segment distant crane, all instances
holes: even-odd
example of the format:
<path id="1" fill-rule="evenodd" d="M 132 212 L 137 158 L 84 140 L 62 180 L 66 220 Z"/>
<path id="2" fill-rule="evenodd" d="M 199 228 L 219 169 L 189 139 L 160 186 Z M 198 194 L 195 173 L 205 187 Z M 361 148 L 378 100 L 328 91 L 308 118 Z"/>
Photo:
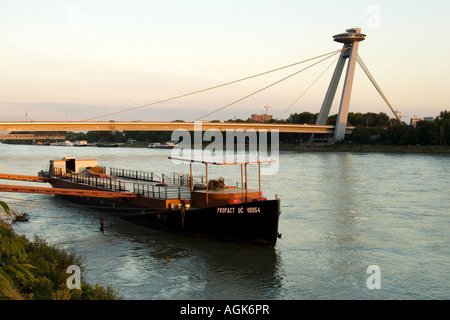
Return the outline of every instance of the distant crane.
<path id="1" fill-rule="evenodd" d="M 400 112 L 397 108 L 395 111 L 395 114 L 398 120 L 402 121 L 402 119 L 406 117 L 411 117 L 408 115 L 402 115 L 401 110 Z M 417 117 L 416 115 L 413 117 Z"/>
<path id="2" fill-rule="evenodd" d="M 266 110 L 266 112 L 264 121 L 268 121 L 269 120 L 268 111 L 269 108 L 273 108 L 272 107 L 267 105 L 264 107 Z"/>
<path id="3" fill-rule="evenodd" d="M 401 110 L 400 112 L 397 108 L 394 113 L 400 121 L 402 118 Z"/>

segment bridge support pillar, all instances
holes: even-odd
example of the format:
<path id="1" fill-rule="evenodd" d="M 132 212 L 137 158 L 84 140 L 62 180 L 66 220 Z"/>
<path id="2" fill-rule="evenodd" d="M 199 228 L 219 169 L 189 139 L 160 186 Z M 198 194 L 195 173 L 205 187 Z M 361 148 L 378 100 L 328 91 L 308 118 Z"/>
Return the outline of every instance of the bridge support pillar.
<path id="1" fill-rule="evenodd" d="M 365 35 L 361 34 L 361 29 L 358 28 L 348 29 L 346 33 L 341 34 L 334 36 L 334 40 L 344 44 L 343 50 L 340 56 L 334 73 L 328 89 L 318 117 L 315 125 L 326 125 L 329 114 L 344 68 L 345 63 L 348 58 L 348 62 L 342 96 L 340 103 L 339 111 L 334 134 L 334 141 L 339 141 L 344 139 L 347 125 L 347 121 L 351 94 L 358 52 L 359 42 L 365 40 Z"/>

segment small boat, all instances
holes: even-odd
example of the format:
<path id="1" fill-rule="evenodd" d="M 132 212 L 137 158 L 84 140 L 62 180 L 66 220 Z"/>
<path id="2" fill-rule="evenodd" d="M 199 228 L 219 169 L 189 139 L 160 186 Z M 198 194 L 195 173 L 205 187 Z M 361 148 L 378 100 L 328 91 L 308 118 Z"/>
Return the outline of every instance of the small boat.
<path id="1" fill-rule="evenodd" d="M 148 147 L 148 148 L 161 149 L 172 149 L 179 145 L 178 144 L 178 143 L 171 141 L 167 141 L 169 142 L 159 143 L 150 143 Z"/>
<path id="2" fill-rule="evenodd" d="M 97 145 L 96 143 L 97 147 L 119 147 L 119 144 L 117 143 L 97 143 Z"/>
<path id="3" fill-rule="evenodd" d="M 12 211 L 12 218 L 13 222 L 28 222 L 29 220 L 29 215 L 26 213 L 18 213 L 14 211 Z"/>
<path id="4" fill-rule="evenodd" d="M 73 143 L 70 141 L 67 140 L 63 142 L 57 142 L 53 145 L 58 146 L 73 146 Z"/>
<path id="5" fill-rule="evenodd" d="M 49 141 L 38 141 L 37 140 L 36 145 L 46 146 L 50 146 L 51 144 L 51 142 Z"/>
<path id="6" fill-rule="evenodd" d="M 212 161 L 168 157 L 170 159 L 191 165 L 189 174 L 172 174 L 168 175 L 125 169 L 110 168 L 109 173 L 106 168 L 98 165 L 97 159 L 85 159 L 65 158 L 61 160 L 50 160 L 49 172 L 41 171 L 39 175 L 46 177 L 53 188 L 86 191 L 85 195 L 61 193 L 57 196 L 118 215 L 123 219 L 136 224 L 155 229 L 192 236 L 249 243 L 259 245 L 274 246 L 281 236 L 278 232 L 278 227 L 280 212 L 280 200 L 277 196 L 270 200 L 264 197 L 261 187 L 260 167 L 262 163 L 268 163 L 274 161 L 246 161 L 227 163 Z M 224 166 L 235 165 L 241 169 L 241 182 L 234 185 L 227 185 L 224 178 L 208 179 L 208 169 L 210 165 Z M 255 164 L 259 166 L 259 189 L 249 189 L 247 183 L 247 165 Z M 206 174 L 195 180 L 192 172 L 194 163 L 205 164 Z M 115 194 L 114 198 L 87 196 L 94 191 L 107 191 Z"/>
<path id="7" fill-rule="evenodd" d="M 88 144 L 86 140 L 81 140 L 79 141 L 75 141 L 73 144 L 74 147 L 86 147 Z"/>

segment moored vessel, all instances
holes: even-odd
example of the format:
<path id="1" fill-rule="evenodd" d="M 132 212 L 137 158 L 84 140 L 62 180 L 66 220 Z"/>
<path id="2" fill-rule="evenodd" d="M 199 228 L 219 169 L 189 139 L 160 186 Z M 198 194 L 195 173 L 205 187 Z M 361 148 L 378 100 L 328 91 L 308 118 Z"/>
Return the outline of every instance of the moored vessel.
<path id="1" fill-rule="evenodd" d="M 75 141 L 73 144 L 74 147 L 84 147 L 88 146 L 88 144 L 86 140 L 78 140 L 80 141 Z"/>
<path id="2" fill-rule="evenodd" d="M 178 143 L 171 141 L 166 141 L 168 142 L 160 143 L 150 143 L 148 146 L 148 148 L 155 149 L 172 149 L 178 146 Z"/>
<path id="3" fill-rule="evenodd" d="M 117 143 L 97 143 L 96 145 L 97 147 L 101 147 L 114 148 L 119 147 L 119 144 Z"/>
<path id="4" fill-rule="evenodd" d="M 53 145 L 58 146 L 73 146 L 73 143 L 70 141 L 66 140 L 66 141 L 57 142 Z"/>
<path id="5" fill-rule="evenodd" d="M 175 174 L 167 175 L 126 169 L 106 168 L 98 165 L 97 159 L 85 159 L 65 158 L 61 160 L 50 160 L 49 171 L 41 171 L 40 176 L 46 176 L 53 188 L 110 191 L 120 193 L 135 194 L 135 197 L 116 197 L 108 198 L 73 195 L 59 195 L 71 201 L 75 201 L 94 208 L 119 215 L 125 220 L 154 229 L 194 236 L 264 245 L 274 246 L 281 236 L 278 232 L 278 227 L 280 212 L 280 200 L 277 196 L 271 200 L 264 197 L 261 188 L 261 179 L 259 175 L 259 189 L 248 189 L 247 178 L 247 165 L 252 164 L 260 165 L 271 161 L 247 161 L 227 163 L 210 162 L 201 160 L 176 158 L 168 158 L 190 164 L 190 174 Z M 225 184 L 224 178 L 208 179 L 208 165 L 236 165 L 241 167 L 241 182 L 231 186 Z M 192 166 L 195 162 L 204 164 L 206 174 L 196 181 L 192 173 Z"/>

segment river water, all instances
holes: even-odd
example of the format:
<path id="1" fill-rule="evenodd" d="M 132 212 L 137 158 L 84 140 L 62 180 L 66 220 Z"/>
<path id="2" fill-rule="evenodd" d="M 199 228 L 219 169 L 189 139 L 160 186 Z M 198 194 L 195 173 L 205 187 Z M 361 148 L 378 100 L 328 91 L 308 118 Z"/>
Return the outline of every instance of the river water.
<path id="1" fill-rule="evenodd" d="M 278 174 L 262 178 L 262 188 L 267 198 L 280 197 L 282 209 L 279 231 L 283 236 L 273 248 L 187 237 L 148 229 L 128 223 L 113 215 L 105 217 L 105 234 L 99 232 L 99 212 L 70 203 L 48 195 L 0 193 L 0 198 L 18 211 L 29 213 L 31 221 L 13 224 L 16 232 L 32 239 L 36 235 L 59 247 L 75 251 L 84 258 L 83 274 L 87 283 L 113 286 L 127 300 L 232 299 L 254 300 L 375 299 L 379 300 L 406 299 L 450 299 L 450 293 L 450 157 L 437 155 L 357 153 L 280 152 Z M 0 144 L 0 173 L 35 175 L 49 166 L 49 160 L 72 156 L 99 160 L 99 164 L 107 167 L 124 168 L 162 173 L 189 172 L 188 166 L 174 164 L 167 158 L 171 151 L 154 149 L 37 146 Z M 240 179 L 240 173 L 222 167 L 211 169 L 210 178 L 224 176 L 229 185 Z M 32 183 L 3 180 L 2 184 L 43 185 Z M 202 167 L 194 167 L 195 173 L 203 174 Z M 258 173 L 250 167 L 249 175 Z"/>

